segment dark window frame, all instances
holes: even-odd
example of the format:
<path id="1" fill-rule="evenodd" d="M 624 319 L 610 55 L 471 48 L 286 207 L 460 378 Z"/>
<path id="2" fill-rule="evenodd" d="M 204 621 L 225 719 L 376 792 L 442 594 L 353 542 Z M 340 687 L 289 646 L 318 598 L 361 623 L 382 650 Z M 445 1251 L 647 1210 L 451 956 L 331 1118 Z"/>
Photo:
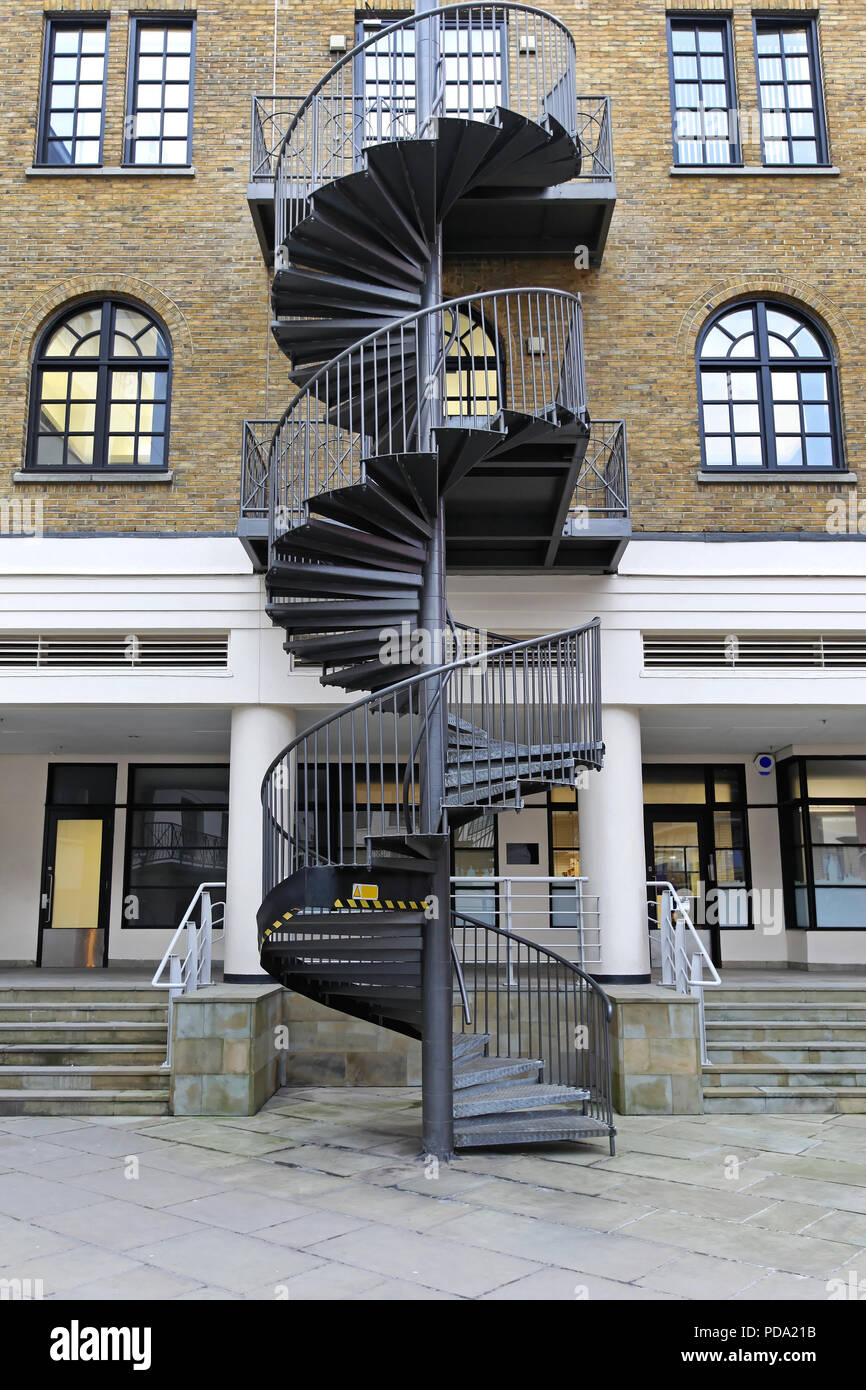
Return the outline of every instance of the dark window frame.
<path id="1" fill-rule="evenodd" d="M 150 307 L 121 296 L 108 295 L 87 298 L 65 306 L 52 317 L 39 335 L 31 366 L 27 443 L 24 466 L 26 472 L 41 473 L 88 474 L 96 472 L 110 476 L 115 473 L 163 474 L 167 471 L 170 445 L 170 423 L 173 376 L 173 353 L 171 337 L 166 326 Z M 97 376 L 93 462 L 80 464 L 41 464 L 37 462 L 42 379 L 46 370 L 78 371 L 96 370 Z M 162 371 L 166 377 L 165 416 L 164 429 L 150 437 L 163 437 L 163 458 L 159 464 L 126 463 L 112 464 L 106 462 L 109 437 L 110 393 L 110 373 L 123 368 Z M 118 308 L 128 308 L 149 318 L 164 337 L 168 351 L 166 358 L 119 358 L 112 354 L 111 345 Z M 49 358 L 44 355 L 45 346 L 67 318 L 72 318 L 84 309 L 101 306 L 100 350 L 97 358 Z M 68 430 L 61 438 L 68 438 Z"/>
<path id="2" fill-rule="evenodd" d="M 715 842 L 715 814 L 729 812 L 741 816 L 743 833 L 743 865 L 747 910 L 747 921 L 739 925 L 715 924 L 699 927 L 715 936 L 722 931 L 755 931 L 753 903 L 754 882 L 752 868 L 748 789 L 745 764 L 737 761 L 705 763 L 642 763 L 642 786 L 647 773 L 661 766 L 673 770 L 678 769 L 687 774 L 700 770 L 703 774 L 704 802 L 650 802 L 643 800 L 645 831 L 649 820 L 656 817 L 674 819 L 678 816 L 702 818 L 707 854 L 713 857 L 715 871 L 712 882 L 707 879 L 708 890 L 718 890 L 717 846 Z M 728 802 L 716 796 L 715 784 L 717 775 L 733 769 L 738 775 L 739 795 Z M 645 844 L 645 854 L 649 862 L 649 845 Z M 712 837 L 712 849 L 707 838 Z"/>
<path id="3" fill-rule="evenodd" d="M 673 163 L 676 168 L 721 170 L 743 166 L 743 152 L 738 120 L 736 131 L 732 134 L 730 127 L 732 116 L 735 120 L 738 112 L 737 78 L 731 16 L 705 11 L 699 13 L 667 15 L 667 48 Z M 720 29 L 722 33 L 722 54 L 725 71 L 724 81 L 726 90 L 729 129 L 727 139 L 730 157 L 727 162 L 715 164 L 704 158 L 699 162 L 681 161 L 678 154 L 677 111 L 689 109 L 677 107 L 676 84 L 678 80 L 674 74 L 673 33 L 685 29 Z M 706 137 L 701 137 L 706 153 Z"/>
<path id="4" fill-rule="evenodd" d="M 715 310 L 706 320 L 698 337 L 695 354 L 696 366 L 698 416 L 702 470 L 709 475 L 763 476 L 769 473 L 788 479 L 799 478 L 831 477 L 847 471 L 837 356 L 827 331 L 807 309 L 769 295 L 735 300 Z M 798 465 L 779 465 L 777 460 L 771 374 L 775 370 L 809 370 L 811 366 L 815 371 L 827 374 L 831 446 L 833 458 L 832 466 Z M 703 405 L 715 402 L 704 401 L 702 377 L 704 372 L 735 372 L 739 370 L 754 371 L 758 377 L 758 410 L 764 462 L 759 465 L 721 465 L 708 463 Z M 755 358 L 702 358 L 703 343 L 716 324 L 728 314 L 739 309 L 751 309 L 754 314 L 758 353 Z M 768 308 L 799 318 L 823 345 L 826 354 L 821 358 L 770 358 L 766 315 Z"/>
<path id="5" fill-rule="evenodd" d="M 106 101 L 110 31 L 110 18 L 107 13 L 102 19 L 98 13 L 83 12 L 77 15 L 45 15 L 39 109 L 35 167 L 52 169 L 75 168 L 101 168 L 104 160 Z M 55 38 L 58 31 L 69 30 L 101 29 L 105 36 L 103 55 L 102 99 L 100 111 L 99 156 L 97 162 L 58 164 L 47 159 L 47 147 L 50 142 L 49 125 L 49 90 L 52 84 L 52 68 L 55 55 Z M 71 109 L 75 116 L 73 131 L 77 130 L 78 104 Z M 77 74 L 75 83 L 77 96 L 80 78 Z"/>
<path id="6" fill-rule="evenodd" d="M 133 848 L 133 827 L 136 814 L 150 808 L 144 803 L 133 800 L 135 774 L 140 770 L 167 770 L 197 768 L 202 767 L 210 769 L 218 768 L 230 773 L 230 764 L 224 761 L 195 763 L 129 763 L 127 770 L 127 787 L 124 807 L 126 811 L 125 837 L 123 865 L 123 892 L 122 899 L 124 906 L 130 895 L 138 895 L 141 891 L 130 884 L 130 874 Z M 121 915 L 121 930 L 163 931 L 176 929 L 179 921 L 164 925 L 142 923 L 138 920 L 127 921 L 124 911 Z M 229 807 L 227 799 L 225 803 L 202 804 L 195 806 L 197 811 L 221 811 L 228 819 Z M 166 803 L 162 809 L 183 809 L 179 802 L 177 807 Z M 228 826 L 226 836 L 226 851 L 228 846 Z M 153 885 L 159 891 L 165 891 L 158 885 Z"/>
<path id="7" fill-rule="evenodd" d="M 171 14 L 134 15 L 130 17 L 129 26 L 123 167 L 173 170 L 192 167 L 197 28 L 196 17 L 179 12 Z M 138 84 L 138 62 L 140 55 L 140 34 L 147 29 L 189 29 L 190 36 L 189 104 L 187 108 L 187 149 L 185 162 L 181 164 L 164 162 L 150 163 L 135 160 L 135 143 L 140 138 L 133 134 L 138 113 L 136 93 Z M 158 138 L 161 153 L 164 136 L 161 132 Z M 166 110 L 164 105 L 158 109 L 163 118 Z M 164 89 L 166 80 L 163 75 L 162 84 Z"/>
<path id="8" fill-rule="evenodd" d="M 777 17 L 767 13 L 754 13 L 753 18 L 753 45 L 761 143 L 762 167 L 773 170 L 822 168 L 831 166 L 829 142 L 823 86 L 817 16 L 805 14 L 801 17 L 783 14 Z M 815 164 L 797 164 L 792 161 L 782 164 L 768 161 L 764 131 L 763 110 L 761 99 L 763 85 L 783 85 L 786 93 L 786 119 L 790 113 L 787 101 L 788 80 L 784 73 L 780 84 L 763 84 L 760 75 L 760 59 L 765 56 L 758 53 L 758 38 L 760 33 L 795 28 L 806 28 L 810 74 L 810 85 L 812 89 L 818 158 Z M 790 123 L 788 122 L 787 142 L 791 153 Z"/>
<path id="9" fill-rule="evenodd" d="M 826 933 L 831 931 L 852 932 L 866 932 L 866 922 L 862 925 L 822 927 L 817 924 L 817 906 L 810 805 L 866 805 L 866 797 L 848 796 L 840 797 L 810 796 L 806 770 L 807 763 L 820 762 L 832 763 L 862 761 L 857 755 L 830 755 L 810 754 L 792 756 L 777 764 L 777 794 L 786 930 Z M 801 818 L 806 900 L 809 920 L 805 926 L 797 922 L 794 870 L 795 852 L 793 838 L 790 834 L 790 821 L 798 814 Z M 788 791 L 788 773 L 796 766 L 800 788 L 796 796 Z"/>

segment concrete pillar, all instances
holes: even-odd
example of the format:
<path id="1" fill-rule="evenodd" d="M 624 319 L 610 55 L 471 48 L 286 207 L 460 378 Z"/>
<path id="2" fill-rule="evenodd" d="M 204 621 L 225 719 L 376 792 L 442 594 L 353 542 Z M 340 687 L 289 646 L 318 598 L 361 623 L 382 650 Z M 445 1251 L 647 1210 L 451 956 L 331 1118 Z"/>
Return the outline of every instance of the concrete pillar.
<path id="1" fill-rule="evenodd" d="M 623 983 L 642 983 L 650 980 L 647 922 L 646 872 L 643 821 L 642 764 L 639 710 L 632 708 L 604 706 L 602 727 L 606 753 L 603 771 L 588 773 L 588 787 L 579 791 L 580 872 L 589 879 L 586 891 L 599 897 L 602 963 L 592 971 L 600 978 Z"/>
<path id="2" fill-rule="evenodd" d="M 237 982 L 255 977 L 266 978 L 259 965 L 255 914 L 261 904 L 262 837 L 261 782 L 270 763 L 296 735 L 295 711 L 285 708 L 252 705 L 232 709 L 231 732 L 225 957 L 225 979 Z"/>

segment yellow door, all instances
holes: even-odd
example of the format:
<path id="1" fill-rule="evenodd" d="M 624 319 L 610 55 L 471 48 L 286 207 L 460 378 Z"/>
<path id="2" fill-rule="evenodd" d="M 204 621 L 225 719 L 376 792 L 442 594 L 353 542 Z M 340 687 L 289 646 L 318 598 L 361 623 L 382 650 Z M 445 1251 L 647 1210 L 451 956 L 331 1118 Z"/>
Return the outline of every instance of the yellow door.
<path id="1" fill-rule="evenodd" d="M 99 915 L 102 861 L 103 823 L 102 818 L 72 819 L 62 818 L 57 820 L 52 907 L 49 926 L 54 929 L 77 928 L 97 929 L 100 925 Z"/>

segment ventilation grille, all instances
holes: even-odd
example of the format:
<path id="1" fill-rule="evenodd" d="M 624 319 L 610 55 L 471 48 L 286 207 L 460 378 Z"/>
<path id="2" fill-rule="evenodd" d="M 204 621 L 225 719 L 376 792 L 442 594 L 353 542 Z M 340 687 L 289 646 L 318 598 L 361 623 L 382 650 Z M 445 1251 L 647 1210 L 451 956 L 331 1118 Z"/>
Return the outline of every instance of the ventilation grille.
<path id="1" fill-rule="evenodd" d="M 228 634 L 168 633 L 124 634 L 100 633 L 78 634 L 0 634 L 0 668 L 57 670 L 62 668 L 136 670 L 191 670 L 195 669 L 224 670 L 228 669 Z"/>
<path id="2" fill-rule="evenodd" d="M 747 669 L 751 668 L 798 669 L 866 669 L 866 635 L 807 635 L 795 634 L 643 634 L 644 668 L 649 669 Z"/>

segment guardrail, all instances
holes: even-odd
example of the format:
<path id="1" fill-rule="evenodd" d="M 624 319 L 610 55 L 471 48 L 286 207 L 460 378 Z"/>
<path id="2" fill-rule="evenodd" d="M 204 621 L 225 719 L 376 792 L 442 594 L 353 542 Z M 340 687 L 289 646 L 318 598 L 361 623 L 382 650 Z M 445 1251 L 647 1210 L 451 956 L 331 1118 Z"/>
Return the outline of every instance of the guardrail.
<path id="1" fill-rule="evenodd" d="M 599 896 L 587 893 L 585 877 L 547 876 L 473 876 L 452 876 L 452 897 L 455 916 L 465 910 L 477 919 L 529 938 L 555 950 L 582 968 L 600 965 L 601 959 Z"/>
<path id="2" fill-rule="evenodd" d="M 213 890 L 226 888 L 224 880 L 200 883 L 153 976 L 152 987 L 168 989 L 169 993 L 167 1044 L 165 1066 L 171 1066 L 173 1011 L 176 998 L 212 983 L 212 950 L 214 942 L 223 938 L 225 925 L 225 900 L 213 901 Z"/>
<path id="3" fill-rule="evenodd" d="M 708 1063 L 704 1002 L 704 989 L 706 984 L 721 986 L 721 979 L 693 923 L 686 901 L 678 892 L 673 884 L 667 881 L 648 881 L 647 888 L 655 895 L 656 915 L 653 915 L 653 901 L 651 897 L 648 911 L 649 927 L 659 929 L 659 960 L 662 985 L 672 988 L 679 994 L 697 997 L 699 1004 L 700 1045 L 703 1063 Z M 709 969 L 711 979 L 707 982 L 702 974 L 705 964 Z"/>

